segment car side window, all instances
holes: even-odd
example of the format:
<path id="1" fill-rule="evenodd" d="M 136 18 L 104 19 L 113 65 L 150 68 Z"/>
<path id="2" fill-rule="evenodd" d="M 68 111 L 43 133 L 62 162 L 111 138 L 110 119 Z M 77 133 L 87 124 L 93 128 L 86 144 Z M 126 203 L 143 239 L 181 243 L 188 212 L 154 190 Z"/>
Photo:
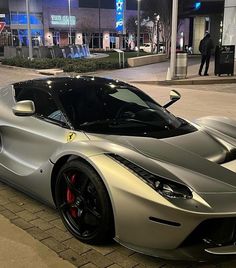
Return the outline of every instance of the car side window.
<path id="1" fill-rule="evenodd" d="M 53 98 L 50 93 L 43 91 L 44 90 L 37 89 L 31 88 L 33 89 L 23 89 L 19 92 L 16 95 L 16 101 L 29 100 L 33 101 L 35 105 L 35 113 L 36 117 L 47 119 L 57 122 L 66 123 L 66 119 L 61 111 L 57 106 Z"/>

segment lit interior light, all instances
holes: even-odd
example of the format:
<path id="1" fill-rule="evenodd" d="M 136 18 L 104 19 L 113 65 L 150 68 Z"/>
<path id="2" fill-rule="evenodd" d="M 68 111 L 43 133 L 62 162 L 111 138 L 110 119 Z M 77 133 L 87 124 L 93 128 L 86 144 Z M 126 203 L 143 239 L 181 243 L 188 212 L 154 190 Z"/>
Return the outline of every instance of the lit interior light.
<path id="1" fill-rule="evenodd" d="M 200 9 L 201 5 L 201 2 L 196 2 L 195 5 L 195 9 Z"/>

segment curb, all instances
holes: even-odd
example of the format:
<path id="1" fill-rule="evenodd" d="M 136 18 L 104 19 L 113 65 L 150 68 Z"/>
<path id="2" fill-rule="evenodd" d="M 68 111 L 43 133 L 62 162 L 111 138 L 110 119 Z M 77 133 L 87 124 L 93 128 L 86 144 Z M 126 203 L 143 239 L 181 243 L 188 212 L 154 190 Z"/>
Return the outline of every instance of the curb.
<path id="1" fill-rule="evenodd" d="M 55 75 L 63 73 L 63 70 L 59 69 L 54 69 L 56 68 L 50 69 L 36 69 L 20 67 L 18 66 L 4 65 L 0 63 L 0 67 L 2 68 L 19 70 L 29 71 L 34 72 L 38 74 L 45 75 Z"/>
<path id="2" fill-rule="evenodd" d="M 1 68 L 12 69 L 25 70 L 35 72 L 36 69 L 28 68 L 21 67 L 17 66 L 5 65 L 1 63 L 0 62 L 0 66 Z"/>
<path id="3" fill-rule="evenodd" d="M 218 84 L 227 84 L 236 83 L 236 78 L 224 78 L 220 79 L 216 79 L 200 80 L 173 80 L 167 81 L 169 80 L 157 81 L 129 81 L 130 83 L 145 84 L 151 84 L 167 86 L 172 85 L 199 85 Z"/>
<path id="4" fill-rule="evenodd" d="M 38 70 L 35 70 L 36 73 L 44 75 L 55 75 L 63 73 L 63 70 L 59 69 L 42 69 Z"/>

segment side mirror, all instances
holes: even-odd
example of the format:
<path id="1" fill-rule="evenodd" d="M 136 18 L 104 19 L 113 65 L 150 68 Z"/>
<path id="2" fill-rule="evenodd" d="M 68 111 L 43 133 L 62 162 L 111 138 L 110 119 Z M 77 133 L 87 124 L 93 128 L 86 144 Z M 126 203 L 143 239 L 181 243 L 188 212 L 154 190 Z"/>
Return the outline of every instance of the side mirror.
<path id="1" fill-rule="evenodd" d="M 16 103 L 16 104 L 12 109 L 13 113 L 17 116 L 32 116 L 35 112 L 35 106 L 33 101 L 27 100 L 23 100 L 25 101 L 20 101 Z"/>
<path id="2" fill-rule="evenodd" d="M 177 101 L 181 99 L 181 95 L 178 91 L 174 90 L 171 90 L 170 95 L 170 101 L 163 106 L 165 108 L 169 107 L 170 106 Z"/>
<path id="3" fill-rule="evenodd" d="M 177 101 L 181 98 L 181 94 L 177 91 L 175 90 L 171 90 L 170 95 L 170 100 L 173 101 L 173 100 Z"/>

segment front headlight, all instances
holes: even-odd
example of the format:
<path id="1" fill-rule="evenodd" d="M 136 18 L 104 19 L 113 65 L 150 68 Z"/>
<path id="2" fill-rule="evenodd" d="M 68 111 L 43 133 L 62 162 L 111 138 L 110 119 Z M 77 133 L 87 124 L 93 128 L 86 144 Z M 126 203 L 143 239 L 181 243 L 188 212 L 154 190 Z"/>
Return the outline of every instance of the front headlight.
<path id="1" fill-rule="evenodd" d="M 111 157 L 120 163 L 133 172 L 145 182 L 160 194 L 165 197 L 171 199 L 176 198 L 189 199 L 193 198 L 191 190 L 186 186 L 182 184 L 174 182 L 165 178 L 160 177 L 153 174 L 126 159 L 118 155 L 112 154 L 107 154 Z"/>
<path id="2" fill-rule="evenodd" d="M 157 180 L 155 183 L 155 187 L 158 192 L 165 197 L 170 198 L 176 198 L 191 199 L 192 197 L 192 193 L 189 188 L 181 184 L 175 183 L 168 181 L 165 180 L 161 181 Z"/>

